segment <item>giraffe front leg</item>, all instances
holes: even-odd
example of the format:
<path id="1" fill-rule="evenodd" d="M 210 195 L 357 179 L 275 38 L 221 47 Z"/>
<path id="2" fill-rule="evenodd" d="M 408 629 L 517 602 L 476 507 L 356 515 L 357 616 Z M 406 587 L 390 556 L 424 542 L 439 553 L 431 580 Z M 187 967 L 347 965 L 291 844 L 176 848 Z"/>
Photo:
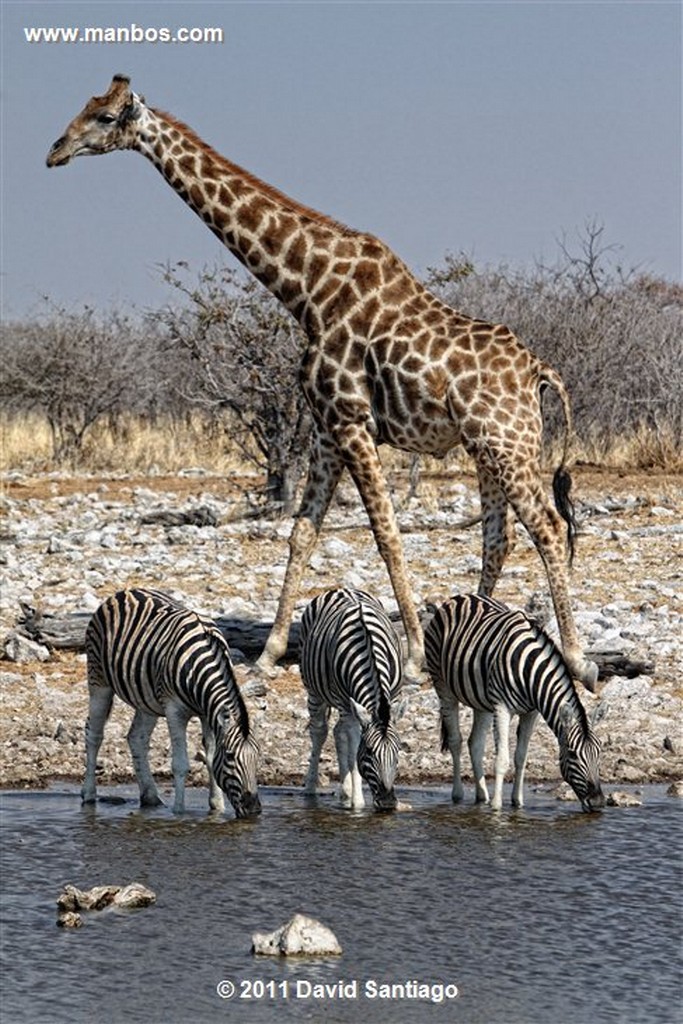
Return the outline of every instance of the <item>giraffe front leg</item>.
<path id="1" fill-rule="evenodd" d="M 343 469 L 343 462 L 330 439 L 319 433 L 314 439 L 307 479 L 301 503 L 289 542 L 290 551 L 276 616 L 264 649 L 255 665 L 263 672 L 271 672 L 277 661 L 286 653 L 290 626 L 302 576 L 317 542 L 323 521 Z"/>
<path id="2" fill-rule="evenodd" d="M 515 542 L 514 518 L 504 492 L 491 473 L 485 466 L 477 464 L 479 482 L 482 518 L 482 571 L 478 590 L 480 594 L 491 596 L 499 578 L 506 558 Z"/>
<path id="3" fill-rule="evenodd" d="M 366 427 L 360 424 L 352 424 L 339 429 L 335 434 L 339 447 L 364 503 L 379 552 L 387 567 L 405 630 L 408 646 L 408 660 L 404 669 L 405 677 L 416 681 L 421 677 L 424 665 L 424 645 L 422 628 L 417 614 L 407 573 L 397 521 L 374 440 Z"/>

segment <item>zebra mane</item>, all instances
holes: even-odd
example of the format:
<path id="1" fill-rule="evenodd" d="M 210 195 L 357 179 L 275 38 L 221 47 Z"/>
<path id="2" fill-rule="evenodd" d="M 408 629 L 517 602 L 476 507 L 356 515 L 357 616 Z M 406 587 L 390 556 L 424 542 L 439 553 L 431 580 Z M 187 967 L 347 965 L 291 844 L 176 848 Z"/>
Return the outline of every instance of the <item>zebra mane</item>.
<path id="1" fill-rule="evenodd" d="M 230 709 L 236 714 L 241 734 L 245 739 L 249 737 L 250 726 L 247 708 L 236 680 L 230 655 L 228 642 L 215 624 L 202 620 L 205 627 L 206 636 L 214 653 L 222 664 L 229 698 Z"/>
<path id="2" fill-rule="evenodd" d="M 378 720 L 383 733 L 385 734 L 390 723 L 390 702 L 383 688 L 380 692 L 380 696 L 378 710 Z"/>

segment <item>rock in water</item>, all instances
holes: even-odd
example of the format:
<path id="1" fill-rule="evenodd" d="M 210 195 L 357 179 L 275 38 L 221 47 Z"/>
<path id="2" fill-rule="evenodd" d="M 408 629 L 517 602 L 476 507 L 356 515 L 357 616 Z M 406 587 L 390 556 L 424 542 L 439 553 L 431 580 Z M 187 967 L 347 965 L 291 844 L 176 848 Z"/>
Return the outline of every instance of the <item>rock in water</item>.
<path id="1" fill-rule="evenodd" d="M 67 928 L 77 928 L 82 926 L 83 922 L 80 914 L 72 911 L 64 911 L 59 913 L 56 922 L 58 927 Z"/>
<path id="2" fill-rule="evenodd" d="M 343 951 L 334 933 L 319 921 L 301 914 L 295 914 L 289 922 L 270 934 L 255 933 L 252 937 L 252 953 L 260 955 L 309 956 L 332 955 L 340 955 Z"/>
<path id="3" fill-rule="evenodd" d="M 114 906 L 130 909 L 148 906 L 156 902 L 156 894 L 151 890 L 139 883 L 132 883 L 118 890 L 114 898 Z"/>
<path id="4" fill-rule="evenodd" d="M 58 912 L 61 917 L 70 914 L 78 916 L 75 912 L 82 910 L 101 910 L 111 906 L 129 909 L 148 906 L 156 901 L 156 896 L 154 892 L 139 883 L 132 883 L 123 887 L 116 885 L 96 886 L 89 890 L 85 891 L 69 884 L 65 885 L 57 901 Z M 62 925 L 73 927 L 78 925 Z"/>

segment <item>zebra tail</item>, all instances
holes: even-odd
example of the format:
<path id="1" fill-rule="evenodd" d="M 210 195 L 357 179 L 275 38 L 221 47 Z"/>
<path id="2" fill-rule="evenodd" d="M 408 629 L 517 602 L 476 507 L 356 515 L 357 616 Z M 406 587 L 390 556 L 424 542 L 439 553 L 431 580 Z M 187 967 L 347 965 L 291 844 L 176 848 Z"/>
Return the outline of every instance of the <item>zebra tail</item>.
<path id="1" fill-rule="evenodd" d="M 571 476 L 566 466 L 568 455 L 569 441 L 572 429 L 572 417 L 569 397 L 565 386 L 559 374 L 546 364 L 542 364 L 540 372 L 541 384 L 551 387 L 557 394 L 561 402 L 564 419 L 564 430 L 563 449 L 560 464 L 553 475 L 553 494 L 556 507 L 558 511 L 567 524 L 567 543 L 570 566 L 573 562 L 576 548 L 576 541 L 578 530 L 576 521 L 574 505 L 570 496 L 572 481 Z"/>

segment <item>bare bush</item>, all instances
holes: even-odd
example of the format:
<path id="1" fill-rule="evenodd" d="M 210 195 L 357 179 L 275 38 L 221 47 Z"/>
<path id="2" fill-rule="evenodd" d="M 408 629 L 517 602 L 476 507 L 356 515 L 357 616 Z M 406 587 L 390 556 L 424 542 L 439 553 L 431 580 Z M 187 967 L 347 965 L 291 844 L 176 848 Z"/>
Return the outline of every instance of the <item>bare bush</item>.
<path id="1" fill-rule="evenodd" d="M 115 312 L 99 317 L 91 308 L 75 313 L 52 307 L 42 317 L 19 323 L 4 324 L 0 336 L 0 354 L 3 370 L 0 380 L 0 398 L 6 411 L 14 414 L 39 412 L 45 416 L 50 427 L 54 460 L 74 466 L 79 462 L 87 432 L 104 418 L 115 429 L 118 417 L 124 411 L 144 412 L 159 399 L 160 391 L 154 367 L 161 364 L 151 335 Z"/>
<path id="2" fill-rule="evenodd" d="M 178 389 L 184 403 L 200 409 L 222 426 L 226 409 L 231 414 L 225 427 L 247 461 L 266 473 L 266 498 L 291 513 L 297 484 L 305 466 L 309 444 L 310 421 L 299 381 L 299 370 L 306 340 L 292 318 L 256 282 L 240 279 L 235 272 L 224 268 L 204 269 L 195 281 L 188 281 L 188 267 L 183 263 L 165 269 L 165 278 L 184 297 L 183 305 L 169 306 L 154 316 L 163 324 L 176 359 L 184 368 Z"/>

